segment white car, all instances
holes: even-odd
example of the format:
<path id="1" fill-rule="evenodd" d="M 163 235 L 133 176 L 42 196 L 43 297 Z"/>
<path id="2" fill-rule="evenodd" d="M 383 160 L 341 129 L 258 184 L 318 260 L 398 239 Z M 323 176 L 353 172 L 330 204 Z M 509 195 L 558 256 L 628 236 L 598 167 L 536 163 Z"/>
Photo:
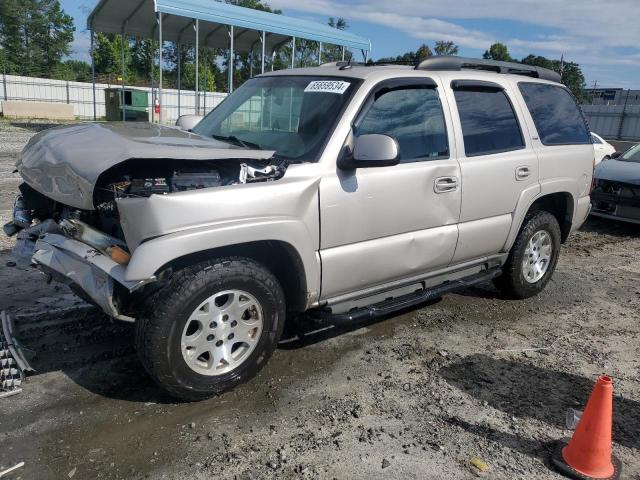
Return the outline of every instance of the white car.
<path id="1" fill-rule="evenodd" d="M 189 114 L 185 114 L 187 115 L 182 115 L 178 118 L 176 122 L 176 126 L 186 131 L 191 131 L 200 121 L 205 115 Z"/>
<path id="2" fill-rule="evenodd" d="M 600 163 L 603 160 L 609 160 L 616 151 L 616 148 L 601 137 L 595 133 L 591 132 L 592 143 L 593 143 L 595 154 L 595 160 L 596 164 Z"/>

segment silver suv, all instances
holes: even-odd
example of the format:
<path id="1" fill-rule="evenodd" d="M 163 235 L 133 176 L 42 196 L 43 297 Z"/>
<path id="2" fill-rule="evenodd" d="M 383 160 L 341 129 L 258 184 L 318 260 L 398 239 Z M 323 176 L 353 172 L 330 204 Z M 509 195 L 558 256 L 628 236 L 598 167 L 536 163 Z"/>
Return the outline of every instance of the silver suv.
<path id="1" fill-rule="evenodd" d="M 353 323 L 423 303 L 450 290 L 492 280 L 508 296 L 525 299 L 542 291 L 554 271 L 562 242 L 588 217 L 594 158 L 589 130 L 578 106 L 555 72 L 525 65 L 438 56 L 416 66 L 359 66 L 341 62 L 312 68 L 272 72 L 249 80 L 189 132 L 152 124 L 83 124 L 44 131 L 29 141 L 16 165 L 24 181 L 7 234 L 17 233 L 16 255 L 72 289 L 116 319 L 135 322 L 138 353 L 149 374 L 172 395 L 193 401 L 219 393 L 251 378 L 266 363 L 278 343 L 286 319 L 305 313 L 335 324 Z"/>

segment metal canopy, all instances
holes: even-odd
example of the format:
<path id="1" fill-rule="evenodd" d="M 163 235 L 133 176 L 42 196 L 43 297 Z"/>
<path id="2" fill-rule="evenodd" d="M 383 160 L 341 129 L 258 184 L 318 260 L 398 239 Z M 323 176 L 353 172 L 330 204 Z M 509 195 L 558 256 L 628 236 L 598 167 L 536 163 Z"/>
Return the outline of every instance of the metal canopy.
<path id="1" fill-rule="evenodd" d="M 295 67 L 295 47 L 296 37 L 319 42 L 318 63 L 322 61 L 322 44 L 327 43 L 342 46 L 342 58 L 346 47 L 362 50 L 364 58 L 371 49 L 370 40 L 322 24 L 228 4 L 212 0 L 101 0 L 88 17 L 87 26 L 91 33 L 94 121 L 96 117 L 95 64 L 93 53 L 95 46 L 94 32 L 110 33 L 143 38 L 157 38 L 159 43 L 158 107 L 162 106 L 163 74 L 163 59 L 164 41 L 195 45 L 195 75 L 196 113 L 199 113 L 199 46 L 228 49 L 228 93 L 233 91 L 234 54 L 261 51 L 261 72 L 265 71 L 265 59 L 267 50 L 273 56 L 278 49 L 291 41 L 291 67 Z M 125 95 L 125 45 L 123 41 L 122 48 L 122 108 L 123 122 L 126 118 Z M 180 97 L 180 73 L 178 73 L 178 99 Z M 163 114 L 160 108 L 158 115 L 161 124 Z M 178 114 L 180 114 L 180 100 L 178 100 Z M 178 72 L 181 67 L 178 61 Z"/>
<path id="2" fill-rule="evenodd" d="M 101 0 L 88 18 L 87 25 L 90 30 L 97 32 L 121 34 L 125 30 L 127 35 L 153 39 L 158 34 L 157 13 L 163 14 L 163 39 L 167 41 L 195 44 L 196 40 L 194 25 L 196 19 L 200 21 L 198 45 L 216 48 L 229 48 L 229 27 L 234 26 L 234 50 L 243 53 L 249 52 L 259 44 L 262 30 L 266 32 L 265 41 L 267 50 L 272 50 L 294 37 L 343 46 L 350 48 L 369 51 L 371 47 L 368 39 L 318 23 L 209 0 Z"/>

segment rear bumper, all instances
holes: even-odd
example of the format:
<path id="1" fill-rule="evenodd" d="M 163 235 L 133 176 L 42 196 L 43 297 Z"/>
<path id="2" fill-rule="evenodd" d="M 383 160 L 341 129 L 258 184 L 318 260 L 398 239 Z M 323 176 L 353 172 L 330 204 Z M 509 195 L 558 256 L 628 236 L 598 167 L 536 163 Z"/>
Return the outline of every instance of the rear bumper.
<path id="1" fill-rule="evenodd" d="M 155 278 L 139 281 L 125 281 L 125 274 L 126 268 L 97 250 L 83 243 L 58 234 L 45 234 L 37 241 L 33 255 L 32 260 L 41 270 L 54 276 L 56 280 L 72 284 L 80 289 L 110 316 L 117 319 L 128 321 L 134 321 L 135 319 L 121 313 L 115 300 L 114 292 L 118 286 L 124 287 L 125 291 L 131 293 L 147 283 L 155 280 Z"/>
<path id="2" fill-rule="evenodd" d="M 584 223 L 589 215 L 591 208 L 591 202 L 589 196 L 578 198 L 575 212 L 574 217 L 571 228 L 571 232 L 578 230 Z"/>

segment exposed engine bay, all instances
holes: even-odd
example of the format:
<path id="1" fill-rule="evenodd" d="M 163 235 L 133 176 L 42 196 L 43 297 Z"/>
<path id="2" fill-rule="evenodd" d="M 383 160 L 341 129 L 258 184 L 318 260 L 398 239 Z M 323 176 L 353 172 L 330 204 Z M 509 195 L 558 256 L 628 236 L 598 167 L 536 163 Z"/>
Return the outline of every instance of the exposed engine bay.
<path id="1" fill-rule="evenodd" d="M 213 161 L 162 159 L 131 159 L 115 166 L 101 174 L 94 187 L 93 210 L 76 209 L 52 200 L 25 183 L 19 185 L 20 193 L 14 203 L 13 220 L 3 227 L 7 235 L 18 235 L 14 255 L 19 265 L 28 266 L 38 237 L 46 233 L 60 233 L 90 245 L 121 264 L 126 264 L 130 256 L 121 227 L 116 200 L 123 198 L 136 198 L 171 194 L 195 190 L 250 183 L 274 181 L 282 177 L 288 165 L 286 161 L 272 159 L 266 166 L 264 161 L 217 160 Z"/>

